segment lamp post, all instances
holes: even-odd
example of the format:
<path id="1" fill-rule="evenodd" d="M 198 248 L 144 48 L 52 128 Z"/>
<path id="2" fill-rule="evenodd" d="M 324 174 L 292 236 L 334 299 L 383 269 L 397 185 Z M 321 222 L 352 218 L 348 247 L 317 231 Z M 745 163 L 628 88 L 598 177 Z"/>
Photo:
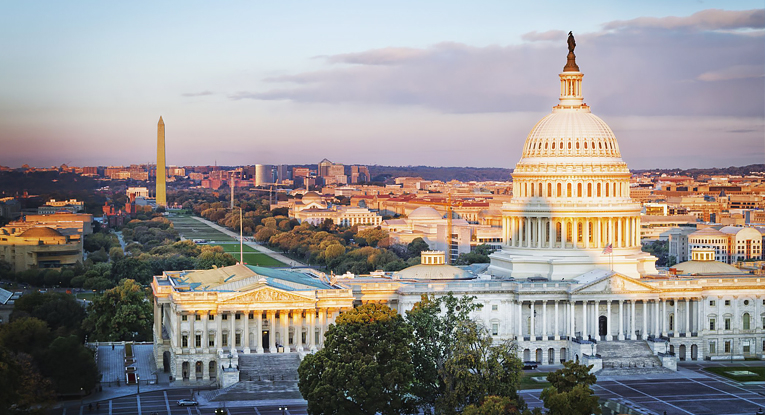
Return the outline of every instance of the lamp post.
<path id="1" fill-rule="evenodd" d="M 279 407 L 280 412 L 281 410 L 282 415 L 286 415 L 286 411 L 289 409 L 286 407 Z"/>
<path id="2" fill-rule="evenodd" d="M 138 374 L 136 374 L 137 388 L 137 393 L 140 394 L 140 378 Z"/>

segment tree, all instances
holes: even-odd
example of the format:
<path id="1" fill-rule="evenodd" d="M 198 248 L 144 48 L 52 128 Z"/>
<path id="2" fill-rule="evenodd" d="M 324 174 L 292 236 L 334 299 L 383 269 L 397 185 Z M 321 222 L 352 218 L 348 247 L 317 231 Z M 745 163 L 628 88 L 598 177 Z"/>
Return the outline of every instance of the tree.
<path id="1" fill-rule="evenodd" d="M 410 242 L 407 246 L 407 252 L 410 257 L 419 257 L 422 251 L 426 251 L 430 249 L 428 244 L 421 237 L 417 237 Z"/>
<path id="2" fill-rule="evenodd" d="M 51 292 L 43 294 L 34 292 L 26 295 L 19 298 L 14 306 L 14 311 L 12 315 L 12 319 L 20 318 L 24 316 L 29 316 L 34 317 L 43 321 L 47 324 L 51 331 L 58 332 L 58 335 L 78 334 L 82 322 L 86 315 L 85 310 L 77 302 L 73 296 L 60 293 Z"/>
<path id="3" fill-rule="evenodd" d="M 382 230 L 379 226 L 374 228 L 370 228 L 360 231 L 356 234 L 356 238 L 357 242 L 361 245 L 365 244 L 373 247 L 377 246 L 378 242 L 388 237 L 388 231 Z"/>
<path id="4" fill-rule="evenodd" d="M 541 409 L 536 408 L 532 411 L 527 410 L 521 411 L 516 401 L 508 397 L 487 396 L 480 405 L 469 405 L 461 414 L 466 415 L 542 415 Z"/>
<path id="5" fill-rule="evenodd" d="M 151 267 L 146 261 L 142 261 L 137 258 L 128 256 L 117 260 L 112 263 L 111 272 L 111 279 L 114 281 L 120 281 L 124 279 L 129 279 L 137 281 L 142 284 L 149 284 L 152 280 L 153 277 Z"/>
<path id="6" fill-rule="evenodd" d="M 139 284 L 129 278 L 121 281 L 115 288 L 106 291 L 100 296 L 95 298 L 88 308 L 88 315 L 83 324 L 83 329 L 90 333 L 90 339 L 100 341 L 143 341 L 152 339 L 151 327 L 153 323 L 153 307 L 146 299 L 146 295 Z"/>
<path id="7" fill-rule="evenodd" d="M 543 390 L 540 396 L 550 415 L 582 414 L 580 415 L 600 414 L 601 410 L 598 400 L 590 386 L 596 383 L 597 377 L 590 373 L 592 366 L 582 365 L 573 361 L 566 361 L 562 369 L 548 374 L 547 379 L 552 385 Z"/>
<path id="8" fill-rule="evenodd" d="M 45 352 L 42 359 L 42 373 L 50 377 L 58 394 L 73 394 L 78 393 L 82 390 L 89 391 L 93 389 L 99 379 L 99 374 L 92 351 L 84 347 L 77 336 L 59 337 L 53 341 Z"/>
<path id="9" fill-rule="evenodd" d="M 410 386 L 413 380 L 413 370 L 409 346 L 414 342 L 411 329 L 401 316 L 387 306 L 376 304 L 366 304 L 340 315 L 327 332 L 324 348 L 314 354 L 306 356 L 298 370 L 300 392 L 308 402 L 308 412 L 313 415 L 324 414 L 394 414 L 411 413 L 413 409 Z"/>
<path id="10" fill-rule="evenodd" d="M 412 327 L 416 342 L 411 346 L 415 375 L 413 390 L 417 405 L 421 410 L 429 412 L 436 404 L 437 398 L 444 393 L 445 383 L 441 375 L 445 362 L 451 357 L 455 347 L 457 329 L 459 325 L 470 320 L 470 313 L 482 307 L 483 305 L 474 303 L 475 297 L 462 296 L 457 298 L 450 291 L 447 295 L 437 298 L 423 295 L 420 302 L 416 303 L 412 310 L 406 312 L 406 320 Z"/>
<path id="11" fill-rule="evenodd" d="M 436 410 L 445 414 L 456 414 L 467 406 L 479 404 L 488 396 L 508 397 L 515 401 L 522 410 L 526 408 L 525 403 L 518 393 L 522 371 L 522 363 L 517 355 L 516 345 L 508 341 L 495 344 L 485 328 L 471 320 L 459 324 L 452 354 L 440 372 L 445 384 L 445 392 L 436 401 Z"/>
<path id="12" fill-rule="evenodd" d="M 52 339 L 50 331 L 46 323 L 40 319 L 29 317 L 19 318 L 21 319 L 14 318 L 10 323 L 0 326 L 0 346 L 4 347 L 12 352 L 22 352 L 34 354 L 44 349 L 48 346 Z"/>

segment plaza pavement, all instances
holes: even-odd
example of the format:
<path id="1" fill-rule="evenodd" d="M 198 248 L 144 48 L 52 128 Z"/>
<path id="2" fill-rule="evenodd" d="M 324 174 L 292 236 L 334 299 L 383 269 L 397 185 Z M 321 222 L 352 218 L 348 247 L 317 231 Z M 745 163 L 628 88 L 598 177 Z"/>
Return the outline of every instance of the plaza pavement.
<path id="1" fill-rule="evenodd" d="M 259 252 L 269 256 L 289 266 L 300 267 L 306 267 L 307 265 L 271 250 L 259 244 L 250 242 L 245 242 L 243 243 Z M 239 240 L 239 234 L 231 231 L 212 222 L 205 219 L 194 216 L 192 218 L 209 226 L 214 229 L 219 231 L 233 238 L 237 241 Z"/>

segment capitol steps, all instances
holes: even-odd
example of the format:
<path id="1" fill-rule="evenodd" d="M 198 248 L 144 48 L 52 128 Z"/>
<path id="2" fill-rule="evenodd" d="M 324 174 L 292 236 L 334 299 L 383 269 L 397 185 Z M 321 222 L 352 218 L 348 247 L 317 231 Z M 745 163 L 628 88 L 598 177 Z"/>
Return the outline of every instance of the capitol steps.
<path id="1" fill-rule="evenodd" d="M 300 359 L 298 353 L 288 353 L 284 354 L 270 353 L 264 353 L 260 354 L 239 354 L 239 381 L 293 381 L 297 380 L 297 370 L 300 364 Z"/>
<path id="2" fill-rule="evenodd" d="M 646 341 L 634 341 L 626 340 L 624 341 L 603 341 L 598 343 L 597 350 L 602 359 L 603 365 L 603 369 L 596 374 L 600 376 L 639 375 L 666 373 L 673 373 L 673 371 L 662 366 L 661 361 L 658 357 L 654 355 Z"/>

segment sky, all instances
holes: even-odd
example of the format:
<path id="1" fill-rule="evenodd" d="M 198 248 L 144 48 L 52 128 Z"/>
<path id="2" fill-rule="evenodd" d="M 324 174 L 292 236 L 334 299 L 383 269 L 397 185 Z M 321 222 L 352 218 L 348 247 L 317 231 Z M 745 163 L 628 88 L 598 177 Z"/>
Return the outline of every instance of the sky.
<path id="1" fill-rule="evenodd" d="M 161 115 L 165 122 L 168 165 L 317 164 L 323 157 L 343 164 L 514 167 L 530 129 L 558 103 L 560 72 L 567 61 L 566 33 L 573 30 L 585 101 L 614 130 L 624 159 L 632 169 L 738 166 L 765 162 L 765 12 L 762 1 L 655 0 L 549 1 L 392 1 L 378 2 L 326 1 L 166 1 L 160 2 L 46 1 L 0 2 L 0 166 L 125 165 L 156 161 L 156 124 Z"/>

